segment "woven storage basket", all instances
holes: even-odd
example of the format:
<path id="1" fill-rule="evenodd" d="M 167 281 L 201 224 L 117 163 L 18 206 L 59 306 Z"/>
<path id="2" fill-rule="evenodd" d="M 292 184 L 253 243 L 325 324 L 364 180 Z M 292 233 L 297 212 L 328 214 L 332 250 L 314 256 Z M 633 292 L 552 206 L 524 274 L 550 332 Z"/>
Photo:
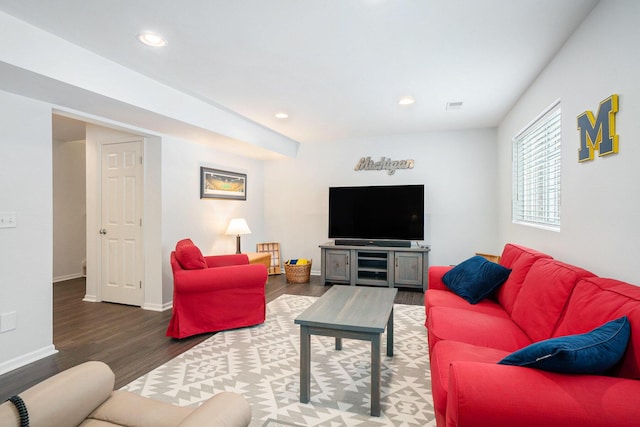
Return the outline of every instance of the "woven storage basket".
<path id="1" fill-rule="evenodd" d="M 312 264 L 312 260 L 309 260 L 308 264 L 298 265 L 292 265 L 287 262 L 284 266 L 285 268 L 286 281 L 289 283 L 308 283 L 310 280 L 310 273 Z"/>

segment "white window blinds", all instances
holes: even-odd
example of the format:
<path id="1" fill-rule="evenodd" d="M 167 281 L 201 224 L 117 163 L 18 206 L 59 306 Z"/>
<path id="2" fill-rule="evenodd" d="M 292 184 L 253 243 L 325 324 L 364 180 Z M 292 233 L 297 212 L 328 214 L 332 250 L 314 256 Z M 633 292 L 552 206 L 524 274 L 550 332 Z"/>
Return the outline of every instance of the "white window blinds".
<path id="1" fill-rule="evenodd" d="M 513 194 L 512 213 L 514 222 L 560 230 L 561 152 L 561 110 L 559 102 L 552 106 L 530 125 L 513 139 Z"/>

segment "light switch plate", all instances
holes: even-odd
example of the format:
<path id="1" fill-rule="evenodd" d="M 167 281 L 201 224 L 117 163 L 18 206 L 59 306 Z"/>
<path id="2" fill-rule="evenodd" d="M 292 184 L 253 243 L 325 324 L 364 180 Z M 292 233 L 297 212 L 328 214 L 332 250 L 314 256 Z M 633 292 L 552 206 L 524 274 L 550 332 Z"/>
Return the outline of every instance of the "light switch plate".
<path id="1" fill-rule="evenodd" d="M 16 311 L 5 313 L 0 314 L 0 332 L 4 332 L 16 329 L 17 324 L 17 320 Z"/>
<path id="2" fill-rule="evenodd" d="M 17 224 L 17 217 L 16 212 L 0 212 L 0 228 L 16 228 Z"/>

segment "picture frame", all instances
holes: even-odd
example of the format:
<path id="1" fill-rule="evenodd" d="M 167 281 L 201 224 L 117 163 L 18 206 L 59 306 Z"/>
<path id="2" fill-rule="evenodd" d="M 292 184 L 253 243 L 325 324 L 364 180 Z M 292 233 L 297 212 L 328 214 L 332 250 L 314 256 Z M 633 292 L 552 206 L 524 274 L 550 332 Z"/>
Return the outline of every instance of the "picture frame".
<path id="1" fill-rule="evenodd" d="M 246 200 L 247 188 L 247 175 L 240 173 L 204 167 L 200 167 L 200 199 L 210 198 L 225 199 L 242 200 Z"/>

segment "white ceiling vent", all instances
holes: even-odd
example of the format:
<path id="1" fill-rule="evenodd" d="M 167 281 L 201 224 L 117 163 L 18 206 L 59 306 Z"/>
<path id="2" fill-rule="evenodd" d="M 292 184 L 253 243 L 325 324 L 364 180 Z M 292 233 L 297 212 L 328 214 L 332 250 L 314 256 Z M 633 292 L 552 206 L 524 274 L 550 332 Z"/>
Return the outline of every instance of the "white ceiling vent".
<path id="1" fill-rule="evenodd" d="M 463 103 L 462 101 L 458 101 L 454 102 L 448 102 L 446 106 L 446 110 L 448 111 L 453 110 L 460 110 L 462 109 Z"/>

